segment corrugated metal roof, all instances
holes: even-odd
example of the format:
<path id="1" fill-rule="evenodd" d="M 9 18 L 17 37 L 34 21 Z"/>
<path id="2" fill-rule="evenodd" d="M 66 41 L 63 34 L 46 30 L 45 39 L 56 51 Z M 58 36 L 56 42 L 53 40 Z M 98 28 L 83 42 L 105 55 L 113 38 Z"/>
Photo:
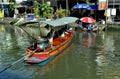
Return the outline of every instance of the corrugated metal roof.
<path id="1" fill-rule="evenodd" d="M 75 17 L 65 17 L 63 18 L 62 18 L 50 21 L 43 21 L 43 22 L 52 26 L 53 27 L 57 27 L 62 26 L 68 24 L 73 23 L 77 20 L 79 19 Z"/>

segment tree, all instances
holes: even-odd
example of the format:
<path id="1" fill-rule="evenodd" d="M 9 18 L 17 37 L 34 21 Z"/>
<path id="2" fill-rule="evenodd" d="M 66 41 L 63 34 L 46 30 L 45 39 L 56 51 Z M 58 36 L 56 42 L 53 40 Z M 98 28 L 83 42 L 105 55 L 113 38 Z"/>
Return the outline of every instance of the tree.
<path id="1" fill-rule="evenodd" d="M 55 13 L 58 17 L 59 18 L 65 17 L 66 16 L 66 12 L 67 10 L 66 9 L 62 9 L 60 5 L 60 9 L 57 9 Z"/>
<path id="2" fill-rule="evenodd" d="M 54 11 L 53 7 L 50 7 L 50 5 L 47 1 L 46 3 L 40 5 L 41 10 L 40 11 L 40 12 L 43 18 L 44 17 L 48 17 L 53 15 L 53 11 Z"/>
<path id="3" fill-rule="evenodd" d="M 35 15 L 36 15 L 44 17 L 48 17 L 52 15 L 54 10 L 53 9 L 53 8 L 49 6 L 51 5 L 47 2 L 42 4 L 38 3 L 40 2 L 34 1 L 34 11 Z"/>
<path id="4" fill-rule="evenodd" d="M 33 4 L 34 8 L 33 8 L 35 16 L 39 16 L 40 14 L 39 9 L 40 7 L 40 3 L 36 1 L 35 0 Z"/>

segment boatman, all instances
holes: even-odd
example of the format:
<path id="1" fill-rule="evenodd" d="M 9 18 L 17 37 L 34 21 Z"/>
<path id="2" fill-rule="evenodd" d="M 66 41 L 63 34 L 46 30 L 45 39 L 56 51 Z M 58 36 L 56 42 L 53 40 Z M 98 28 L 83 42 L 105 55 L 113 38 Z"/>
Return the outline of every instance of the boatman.
<path id="1" fill-rule="evenodd" d="M 90 23 L 87 28 L 89 32 L 90 31 L 92 30 L 92 25 Z"/>
<path id="2" fill-rule="evenodd" d="M 54 29 L 50 29 L 52 30 L 47 34 L 47 37 L 49 41 L 50 45 L 53 45 L 53 41 L 54 33 L 55 33 Z"/>

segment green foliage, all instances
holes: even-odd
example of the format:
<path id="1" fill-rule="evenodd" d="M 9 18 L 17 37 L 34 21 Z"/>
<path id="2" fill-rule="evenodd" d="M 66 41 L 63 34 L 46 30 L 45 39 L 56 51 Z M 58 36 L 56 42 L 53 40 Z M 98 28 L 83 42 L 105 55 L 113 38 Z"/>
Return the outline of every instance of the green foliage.
<path id="1" fill-rule="evenodd" d="M 61 8 L 57 10 L 55 11 L 57 12 L 55 12 L 58 17 L 61 18 L 66 16 L 66 9 L 61 9 Z"/>
<path id="2" fill-rule="evenodd" d="M 16 5 L 14 0 L 9 0 L 10 5 L 9 6 L 9 10 L 14 11 L 15 7 L 15 5 Z"/>
<path id="3" fill-rule="evenodd" d="M 40 5 L 40 3 L 36 1 L 34 1 L 34 8 L 38 8 Z"/>
<path id="4" fill-rule="evenodd" d="M 52 16 L 54 9 L 51 7 L 50 6 L 47 2 L 45 3 L 40 5 L 41 9 L 40 12 L 42 16 L 43 17 L 47 17 Z"/>
<path id="5" fill-rule="evenodd" d="M 33 8 L 34 12 L 34 13 L 36 16 L 39 15 L 39 8 Z"/>
<path id="6" fill-rule="evenodd" d="M 53 10 L 52 6 L 51 8 L 50 6 L 47 2 L 43 4 L 38 3 L 40 2 L 34 1 L 34 9 L 33 7 L 35 15 L 38 15 L 43 17 L 47 17 L 52 15 L 54 10 Z"/>
<path id="7" fill-rule="evenodd" d="M 40 7 L 40 3 L 36 1 L 34 1 L 34 6 L 33 11 L 34 9 L 34 13 L 37 17 L 40 13 L 39 9 Z"/>

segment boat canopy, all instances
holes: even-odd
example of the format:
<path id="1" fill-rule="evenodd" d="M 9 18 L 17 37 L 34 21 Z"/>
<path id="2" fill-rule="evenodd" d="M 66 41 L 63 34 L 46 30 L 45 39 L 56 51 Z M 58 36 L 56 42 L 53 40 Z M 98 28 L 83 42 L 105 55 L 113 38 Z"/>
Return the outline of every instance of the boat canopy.
<path id="1" fill-rule="evenodd" d="M 59 30 L 68 24 L 75 23 L 76 19 L 77 20 L 79 19 L 75 17 L 65 17 L 63 18 L 62 18 L 54 20 L 45 21 L 41 21 L 41 23 L 46 24 L 45 28 L 40 28 L 40 30 L 43 36 L 45 36 L 49 33 L 51 29 L 53 29 L 57 31 Z"/>
<path id="2" fill-rule="evenodd" d="M 42 21 L 42 22 L 52 26 L 53 27 L 57 27 L 69 24 L 73 23 L 77 20 L 79 19 L 75 17 L 65 17 L 63 18 L 62 18 L 50 21 Z"/>

